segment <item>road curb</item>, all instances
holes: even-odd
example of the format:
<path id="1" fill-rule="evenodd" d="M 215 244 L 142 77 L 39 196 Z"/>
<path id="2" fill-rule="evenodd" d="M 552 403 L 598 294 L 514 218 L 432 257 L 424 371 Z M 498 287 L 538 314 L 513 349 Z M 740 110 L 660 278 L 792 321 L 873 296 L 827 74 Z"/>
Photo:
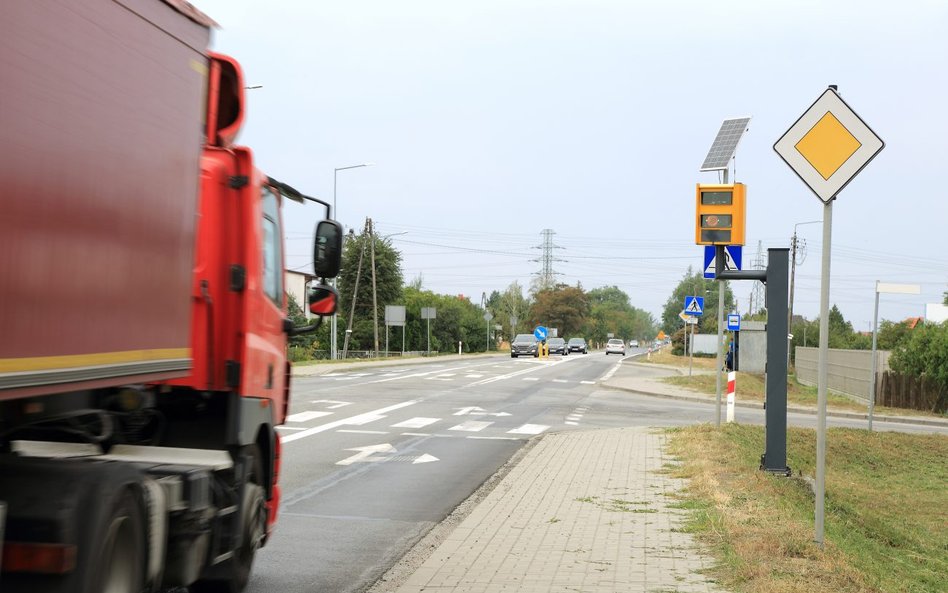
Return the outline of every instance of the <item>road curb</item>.
<path id="1" fill-rule="evenodd" d="M 671 394 L 649 391 L 639 388 L 620 386 L 610 381 L 602 384 L 606 388 L 655 397 L 713 404 L 716 403 L 714 397 L 709 397 Z M 874 414 L 873 421 L 928 426 L 948 427 L 948 421 L 932 418 L 891 416 Z M 868 414 L 827 410 L 827 416 L 854 419 L 868 420 Z M 788 412 L 816 415 L 818 411 L 814 409 L 795 406 L 788 406 Z M 764 409 L 763 404 L 735 403 L 737 407 L 749 409 Z M 722 396 L 722 406 L 725 401 Z"/>

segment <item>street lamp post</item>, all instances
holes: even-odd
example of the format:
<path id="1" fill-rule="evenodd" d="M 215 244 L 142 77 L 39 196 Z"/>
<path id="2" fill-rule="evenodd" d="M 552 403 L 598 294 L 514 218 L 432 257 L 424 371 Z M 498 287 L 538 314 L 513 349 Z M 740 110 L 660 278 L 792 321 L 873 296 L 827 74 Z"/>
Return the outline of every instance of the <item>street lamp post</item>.
<path id="1" fill-rule="evenodd" d="M 331 218 L 338 220 L 336 201 L 337 191 L 337 175 L 338 171 L 371 166 L 375 163 L 368 163 L 334 168 L 333 203 Z M 331 334 L 330 338 L 331 342 L 331 359 L 336 361 L 338 352 L 337 341 L 338 318 L 337 314 L 333 314 L 331 321 Z M 337 285 L 337 280 L 334 278 L 332 283 L 334 289 Z"/>

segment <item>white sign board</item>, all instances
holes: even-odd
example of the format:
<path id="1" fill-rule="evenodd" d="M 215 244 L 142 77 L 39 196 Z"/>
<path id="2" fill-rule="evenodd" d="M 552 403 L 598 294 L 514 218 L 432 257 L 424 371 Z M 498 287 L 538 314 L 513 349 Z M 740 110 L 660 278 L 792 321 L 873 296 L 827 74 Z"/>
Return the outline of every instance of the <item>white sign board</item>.
<path id="1" fill-rule="evenodd" d="M 385 305 L 385 325 L 390 326 L 405 326 L 406 320 L 406 310 L 405 306 L 391 305 Z"/>
<path id="2" fill-rule="evenodd" d="M 824 203 L 831 201 L 884 147 L 884 143 L 840 97 L 833 88 L 828 88 L 774 145 L 774 149 L 781 157 Z"/>

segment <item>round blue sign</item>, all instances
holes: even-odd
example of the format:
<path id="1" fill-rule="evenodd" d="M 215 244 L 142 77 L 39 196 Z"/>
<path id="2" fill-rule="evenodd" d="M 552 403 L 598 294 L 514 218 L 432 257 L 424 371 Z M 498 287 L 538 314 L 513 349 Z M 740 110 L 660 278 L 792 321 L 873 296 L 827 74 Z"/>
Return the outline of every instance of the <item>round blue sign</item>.
<path id="1" fill-rule="evenodd" d="M 537 339 L 541 341 L 546 339 L 548 334 L 547 328 L 543 326 L 537 326 L 534 331 L 534 335 Z"/>

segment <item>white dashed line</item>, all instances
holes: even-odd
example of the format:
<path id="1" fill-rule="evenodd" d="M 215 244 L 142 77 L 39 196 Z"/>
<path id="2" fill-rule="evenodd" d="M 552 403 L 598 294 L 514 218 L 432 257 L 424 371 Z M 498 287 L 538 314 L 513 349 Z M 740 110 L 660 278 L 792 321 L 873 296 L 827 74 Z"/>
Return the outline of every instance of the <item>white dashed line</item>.
<path id="1" fill-rule="evenodd" d="M 549 426 L 544 425 L 530 424 L 527 424 L 515 429 L 507 431 L 508 434 L 525 434 L 534 435 L 539 434 L 549 429 Z"/>
<path id="2" fill-rule="evenodd" d="M 467 421 L 448 429 L 448 430 L 457 431 L 478 432 L 491 425 L 494 422 L 471 421 Z"/>
<path id="3" fill-rule="evenodd" d="M 306 411 L 287 416 L 285 421 L 289 422 L 298 423 L 307 422 L 316 418 L 332 415 L 332 412 L 312 411 Z"/>
<path id="4" fill-rule="evenodd" d="M 417 417 L 392 425 L 393 428 L 422 428 L 439 421 L 441 418 L 435 418 Z"/>

